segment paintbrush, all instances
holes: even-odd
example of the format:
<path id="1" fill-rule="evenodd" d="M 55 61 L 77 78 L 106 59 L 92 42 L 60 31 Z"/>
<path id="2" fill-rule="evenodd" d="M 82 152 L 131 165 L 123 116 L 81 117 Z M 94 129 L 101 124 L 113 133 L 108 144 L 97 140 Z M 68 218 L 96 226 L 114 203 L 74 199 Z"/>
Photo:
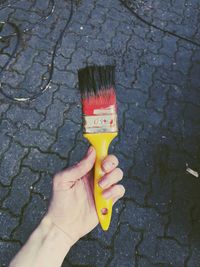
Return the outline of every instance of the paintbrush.
<path id="1" fill-rule="evenodd" d="M 109 227 L 112 213 L 112 199 L 107 200 L 102 195 L 102 189 L 98 183 L 104 174 L 101 168 L 102 160 L 107 156 L 110 143 L 118 135 L 117 118 L 117 112 L 115 88 L 115 66 L 110 65 L 102 66 L 98 66 L 89 66 L 78 71 L 79 86 L 81 94 L 82 101 L 83 123 L 83 134 L 85 138 L 89 140 L 89 141 L 96 151 L 96 159 L 94 171 L 94 194 L 95 204 L 98 216 L 102 229 L 106 231 Z"/>

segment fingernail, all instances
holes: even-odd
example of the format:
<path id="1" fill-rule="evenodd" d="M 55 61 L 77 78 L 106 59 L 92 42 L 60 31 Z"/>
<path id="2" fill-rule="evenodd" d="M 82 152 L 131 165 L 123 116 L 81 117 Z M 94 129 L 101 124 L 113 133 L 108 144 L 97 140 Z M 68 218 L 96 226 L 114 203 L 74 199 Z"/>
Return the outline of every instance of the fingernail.
<path id="1" fill-rule="evenodd" d="M 107 171 L 111 170 L 112 166 L 112 163 L 108 161 L 105 161 L 103 164 L 103 168 L 106 172 Z"/>
<path id="2" fill-rule="evenodd" d="M 107 180 L 103 179 L 104 180 L 99 181 L 99 185 L 103 190 L 108 184 Z"/>
<path id="3" fill-rule="evenodd" d="M 91 145 L 89 149 L 88 148 L 87 156 L 89 156 L 93 151 L 93 147 Z"/>
<path id="4" fill-rule="evenodd" d="M 112 196 L 111 192 L 107 191 L 105 192 L 103 192 L 103 197 L 107 199 L 110 199 Z"/>

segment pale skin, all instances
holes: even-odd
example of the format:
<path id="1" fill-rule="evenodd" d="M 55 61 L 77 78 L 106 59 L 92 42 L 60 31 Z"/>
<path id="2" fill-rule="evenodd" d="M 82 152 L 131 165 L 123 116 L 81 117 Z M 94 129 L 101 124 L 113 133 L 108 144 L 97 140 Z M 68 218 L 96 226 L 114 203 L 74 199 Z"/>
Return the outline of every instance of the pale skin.
<path id="1" fill-rule="evenodd" d="M 93 168 L 96 156 L 94 148 L 90 147 L 85 157 L 77 164 L 55 175 L 53 179 L 53 192 L 48 211 L 43 218 L 38 226 L 31 235 L 25 244 L 13 259 L 8 267 L 36 267 L 40 266 L 45 267 L 57 267 L 61 266 L 64 259 L 72 246 L 82 237 L 88 233 L 97 226 L 99 222 L 96 211 L 93 195 Z M 113 155 L 108 155 L 102 163 L 102 169 L 105 173 L 99 184 L 103 189 L 103 196 L 108 199 L 112 198 L 113 204 L 124 195 L 125 191 L 124 187 L 118 183 L 123 177 L 123 171 L 118 167 L 118 159 Z"/>

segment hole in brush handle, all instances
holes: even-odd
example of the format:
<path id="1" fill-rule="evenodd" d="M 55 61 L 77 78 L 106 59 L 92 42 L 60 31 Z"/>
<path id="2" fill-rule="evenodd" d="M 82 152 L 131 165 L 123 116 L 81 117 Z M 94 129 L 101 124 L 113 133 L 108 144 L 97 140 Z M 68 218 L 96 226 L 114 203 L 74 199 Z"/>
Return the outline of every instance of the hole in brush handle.
<path id="1" fill-rule="evenodd" d="M 108 213 L 108 209 L 106 208 L 102 208 L 101 210 L 101 214 L 104 215 L 106 215 Z"/>

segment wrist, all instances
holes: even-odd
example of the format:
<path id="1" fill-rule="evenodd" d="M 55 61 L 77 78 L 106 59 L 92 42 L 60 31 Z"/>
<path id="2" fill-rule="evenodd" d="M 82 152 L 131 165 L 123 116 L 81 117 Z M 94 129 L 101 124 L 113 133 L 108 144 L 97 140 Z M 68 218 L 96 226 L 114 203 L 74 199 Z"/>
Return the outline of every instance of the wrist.
<path id="1" fill-rule="evenodd" d="M 55 226 L 47 216 L 45 216 L 29 238 L 26 243 L 15 257 L 10 264 L 10 267 L 15 267 L 19 266 L 23 267 L 27 266 L 34 267 L 42 266 L 43 267 L 60 267 L 66 255 L 70 249 L 71 245 L 70 240 L 67 239 L 60 229 Z"/>
<path id="2" fill-rule="evenodd" d="M 66 251 L 67 253 L 73 244 L 72 243 L 72 242 L 64 232 L 56 225 L 52 222 L 51 218 L 47 215 L 45 215 L 41 221 L 39 227 L 39 228 L 42 233 L 43 238 L 43 242 L 53 243 L 56 245 L 62 246 Z"/>
<path id="3" fill-rule="evenodd" d="M 61 230 L 57 228 L 47 216 L 45 216 L 42 220 L 39 225 L 33 233 L 30 238 L 33 243 L 38 241 L 35 240 L 39 240 L 38 245 L 39 249 L 37 254 L 35 258 L 33 267 L 43 266 L 44 267 L 54 267 L 61 266 L 62 263 L 71 246 L 70 240 L 67 239 Z"/>

